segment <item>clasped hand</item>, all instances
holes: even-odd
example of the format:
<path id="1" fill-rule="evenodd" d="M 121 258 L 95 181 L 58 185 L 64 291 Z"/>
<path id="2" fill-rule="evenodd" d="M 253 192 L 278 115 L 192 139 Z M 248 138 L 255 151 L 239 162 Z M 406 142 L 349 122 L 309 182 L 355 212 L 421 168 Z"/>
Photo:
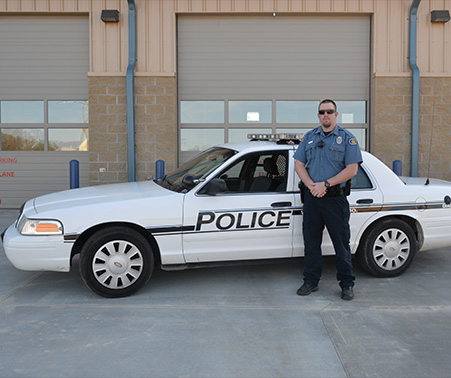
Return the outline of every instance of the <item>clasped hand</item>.
<path id="1" fill-rule="evenodd" d="M 327 189 L 324 182 L 316 182 L 310 187 L 310 191 L 313 196 L 319 198 L 320 198 L 324 197 L 327 192 Z"/>

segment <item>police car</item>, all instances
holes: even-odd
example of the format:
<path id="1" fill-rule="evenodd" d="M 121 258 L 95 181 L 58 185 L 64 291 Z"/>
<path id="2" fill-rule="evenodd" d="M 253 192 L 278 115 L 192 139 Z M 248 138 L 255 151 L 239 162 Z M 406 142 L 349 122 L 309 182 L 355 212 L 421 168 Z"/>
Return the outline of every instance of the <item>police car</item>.
<path id="1" fill-rule="evenodd" d="M 74 256 L 79 255 L 79 268 L 82 279 L 95 293 L 107 297 L 129 296 L 147 283 L 157 265 L 166 270 L 259 260 L 284 259 L 303 256 L 302 218 L 303 210 L 293 156 L 297 146 L 297 138 L 292 136 L 253 136 L 253 141 L 243 143 L 218 145 L 209 149 L 159 180 L 96 186 L 54 193 L 30 200 L 24 204 L 17 221 L 5 231 L 2 238 L 6 255 L 14 266 L 22 270 L 69 271 Z M 351 193 L 348 198 L 351 211 L 351 249 L 365 270 L 377 277 L 396 277 L 408 268 L 418 250 L 428 250 L 451 245 L 451 183 L 443 180 L 401 179 L 373 155 L 363 151 L 363 162 L 353 180 Z M 324 230 L 323 255 L 333 255 L 334 250 L 328 234 Z"/>

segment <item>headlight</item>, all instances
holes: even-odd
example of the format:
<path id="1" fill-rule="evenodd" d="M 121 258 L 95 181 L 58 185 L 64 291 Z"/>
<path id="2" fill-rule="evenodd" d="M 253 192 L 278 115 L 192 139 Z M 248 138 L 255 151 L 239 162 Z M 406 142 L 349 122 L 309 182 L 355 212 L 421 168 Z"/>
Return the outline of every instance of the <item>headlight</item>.
<path id="1" fill-rule="evenodd" d="M 24 215 L 19 223 L 17 227 L 19 231 L 22 235 L 55 235 L 62 234 L 63 230 L 62 224 L 58 221 L 54 220 L 43 220 L 27 219 Z"/>

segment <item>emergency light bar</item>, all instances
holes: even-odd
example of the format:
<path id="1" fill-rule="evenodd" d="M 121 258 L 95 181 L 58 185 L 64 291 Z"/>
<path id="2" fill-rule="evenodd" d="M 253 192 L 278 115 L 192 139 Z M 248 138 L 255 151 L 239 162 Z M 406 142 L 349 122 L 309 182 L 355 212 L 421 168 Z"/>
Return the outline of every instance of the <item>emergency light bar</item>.
<path id="1" fill-rule="evenodd" d="M 248 138 L 252 141 L 275 141 L 278 143 L 292 143 L 299 144 L 299 140 L 303 137 L 304 134 L 289 133 L 279 133 L 275 134 L 248 134 Z"/>

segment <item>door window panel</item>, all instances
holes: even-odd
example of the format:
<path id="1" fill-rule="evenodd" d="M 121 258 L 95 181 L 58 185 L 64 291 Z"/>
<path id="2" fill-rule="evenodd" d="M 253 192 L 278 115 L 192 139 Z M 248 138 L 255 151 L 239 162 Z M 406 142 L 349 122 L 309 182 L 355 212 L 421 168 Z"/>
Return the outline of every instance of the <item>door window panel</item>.
<path id="1" fill-rule="evenodd" d="M 276 101 L 276 123 L 318 123 L 317 113 L 319 101 Z"/>
<path id="2" fill-rule="evenodd" d="M 22 128 L 12 129 L 5 129 L 3 128 L 0 130 L 1 148 L 2 151 L 44 151 L 45 147 L 44 136 L 44 129 L 26 129 Z"/>
<path id="3" fill-rule="evenodd" d="M 181 151 L 202 151 L 215 145 L 220 144 L 224 142 L 224 131 L 222 128 L 218 129 L 181 129 Z"/>
<path id="4" fill-rule="evenodd" d="M 241 123 L 245 124 L 254 123 L 272 123 L 272 101 L 229 101 L 229 123 Z"/>
<path id="5" fill-rule="evenodd" d="M 180 101 L 180 122 L 188 124 L 207 124 L 224 123 L 224 101 Z"/>
<path id="6" fill-rule="evenodd" d="M 44 101 L 0 101 L 0 119 L 1 123 L 44 123 Z"/>
<path id="7" fill-rule="evenodd" d="M 49 129 L 48 132 L 49 145 L 48 147 L 49 151 L 88 151 L 89 135 L 89 129 L 77 128 L 75 129 Z"/>
<path id="8" fill-rule="evenodd" d="M 337 105 L 337 110 L 339 113 L 337 120 L 337 124 L 361 123 L 362 124 L 366 123 L 366 101 L 336 101 Z"/>
<path id="9" fill-rule="evenodd" d="M 89 123 L 89 106 L 88 101 L 48 101 L 48 123 Z"/>

